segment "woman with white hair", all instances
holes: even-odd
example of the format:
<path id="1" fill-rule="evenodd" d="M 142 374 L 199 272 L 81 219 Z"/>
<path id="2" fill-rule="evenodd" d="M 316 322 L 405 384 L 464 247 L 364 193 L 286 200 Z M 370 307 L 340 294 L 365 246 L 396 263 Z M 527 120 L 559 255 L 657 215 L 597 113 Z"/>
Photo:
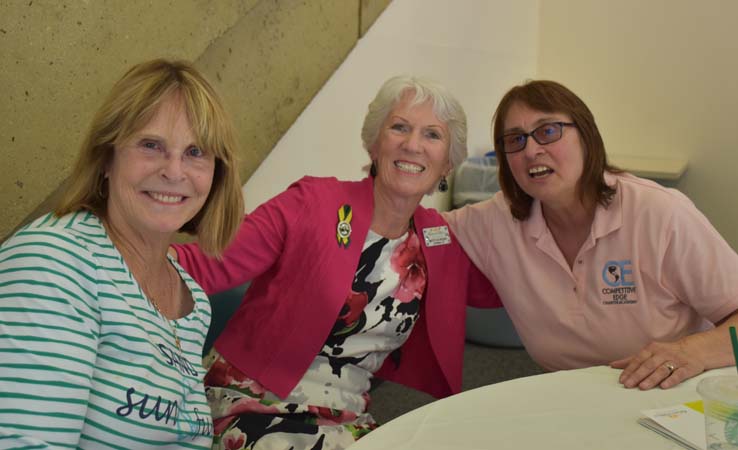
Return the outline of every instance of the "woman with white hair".
<path id="1" fill-rule="evenodd" d="M 473 292 L 472 306 L 499 306 L 498 298 L 489 283 L 469 288 L 469 283 L 487 283 L 466 256 L 439 213 L 419 206 L 424 194 L 447 189 L 446 176 L 466 156 L 466 118 L 462 106 L 440 84 L 412 77 L 393 77 L 384 84 L 368 109 L 361 136 L 371 160 L 370 177 L 357 181 L 305 177 L 246 216 L 235 241 L 219 260 L 205 256 L 196 244 L 176 246 L 179 261 L 208 293 L 219 292 L 253 279 L 244 300 L 206 358 L 208 397 L 214 414 L 215 448 L 344 448 L 377 426 L 367 411 L 370 382 L 375 375 L 441 397 L 460 392 L 467 296 Z"/>

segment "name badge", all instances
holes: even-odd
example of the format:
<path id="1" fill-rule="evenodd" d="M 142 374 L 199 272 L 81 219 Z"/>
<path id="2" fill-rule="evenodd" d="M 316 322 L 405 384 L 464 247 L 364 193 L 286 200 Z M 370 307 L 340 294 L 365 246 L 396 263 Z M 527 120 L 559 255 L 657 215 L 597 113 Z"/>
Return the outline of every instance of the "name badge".
<path id="1" fill-rule="evenodd" d="M 450 235 L 447 226 L 436 226 L 438 227 L 423 228 L 423 234 L 426 247 L 431 247 L 441 245 L 446 245 L 451 243 Z"/>

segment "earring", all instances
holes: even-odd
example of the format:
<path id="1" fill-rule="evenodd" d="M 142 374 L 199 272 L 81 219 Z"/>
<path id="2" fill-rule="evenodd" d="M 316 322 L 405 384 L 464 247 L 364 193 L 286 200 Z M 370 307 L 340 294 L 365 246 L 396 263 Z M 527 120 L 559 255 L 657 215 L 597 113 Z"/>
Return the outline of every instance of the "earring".
<path id="1" fill-rule="evenodd" d="M 106 182 L 107 176 L 104 176 L 104 177 L 98 184 L 97 190 L 98 198 L 102 200 L 106 199 L 107 197 L 107 188 L 106 190 L 107 185 Z"/>
<path id="2" fill-rule="evenodd" d="M 369 172 L 370 176 L 374 178 L 377 174 L 377 170 L 374 162 L 372 160 L 372 163 Z"/>
<path id="3" fill-rule="evenodd" d="M 438 186 L 438 190 L 441 192 L 447 192 L 449 188 L 447 180 L 445 176 L 443 176 L 440 181 Z"/>

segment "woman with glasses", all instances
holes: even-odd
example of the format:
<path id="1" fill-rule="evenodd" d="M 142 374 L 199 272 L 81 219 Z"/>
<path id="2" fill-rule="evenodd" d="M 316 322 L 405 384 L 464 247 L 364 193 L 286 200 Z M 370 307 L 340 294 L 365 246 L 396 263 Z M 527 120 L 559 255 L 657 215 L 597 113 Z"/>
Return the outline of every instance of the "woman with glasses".
<path id="1" fill-rule="evenodd" d="M 538 363 L 551 371 L 605 364 L 624 369 L 619 381 L 629 388 L 669 388 L 708 369 L 730 365 L 732 358 L 728 327 L 738 324 L 738 256 L 684 194 L 620 171 L 608 164 L 604 145 L 592 114 L 583 101 L 563 85 L 550 81 L 531 81 L 508 91 L 496 110 L 492 129 L 498 154 L 501 191 L 491 199 L 446 214 L 446 218 L 472 260 L 496 286 L 502 300 L 527 350 Z"/>

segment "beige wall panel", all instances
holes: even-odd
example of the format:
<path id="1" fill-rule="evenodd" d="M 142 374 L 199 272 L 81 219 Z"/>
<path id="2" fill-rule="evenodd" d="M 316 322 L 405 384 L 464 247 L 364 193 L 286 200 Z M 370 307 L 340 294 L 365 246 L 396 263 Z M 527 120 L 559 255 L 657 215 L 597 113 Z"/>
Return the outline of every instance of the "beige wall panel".
<path id="1" fill-rule="evenodd" d="M 92 115 L 114 81 L 133 63 L 159 56 L 194 59 L 259 1 L 228 0 L 215 2 L 200 0 L 179 0 L 175 2 L 145 1 L 50 1 L 0 1 L 0 87 L 2 94 L 0 105 L 0 153 L 3 175 L 0 180 L 0 237 L 5 236 L 42 201 L 57 188 L 67 175 Z"/>
<path id="2" fill-rule="evenodd" d="M 234 0 L 120 1 L 114 0 L 78 1 L 0 0 L 0 94 L 0 153 L 3 175 L 0 180 L 0 241 L 25 219 L 48 209 L 49 200 L 68 174 L 92 115 L 113 83 L 133 63 L 160 56 L 194 60 L 220 89 L 235 114 L 243 148 L 243 176 L 251 173 L 339 64 L 354 44 L 358 33 L 358 0 Z"/>
<path id="3" fill-rule="evenodd" d="M 241 174 L 245 182 L 347 55 L 357 40 L 358 18 L 358 0 L 291 0 L 265 1 L 252 10 L 220 39 L 212 44 L 196 63 L 225 95 L 230 112 L 233 114 L 241 146 Z M 306 151 L 321 151 L 306 144 Z"/>
<path id="4" fill-rule="evenodd" d="M 360 36 L 364 35 L 381 13 L 382 13 L 392 0 L 361 0 L 359 16 L 360 18 L 359 27 Z"/>
<path id="5" fill-rule="evenodd" d="M 738 161 L 735 134 L 738 105 L 738 40 L 735 36 L 735 19 L 738 15 L 738 2 L 731 0 L 617 0 L 541 0 L 541 41 L 539 55 L 539 77 L 559 80 L 569 86 L 587 102 L 595 115 L 609 153 L 647 157 L 669 157 L 674 155 L 689 158 L 689 167 L 678 187 L 689 196 L 733 247 L 738 250 L 738 209 L 732 193 L 738 191 L 738 179 L 734 174 Z"/>

